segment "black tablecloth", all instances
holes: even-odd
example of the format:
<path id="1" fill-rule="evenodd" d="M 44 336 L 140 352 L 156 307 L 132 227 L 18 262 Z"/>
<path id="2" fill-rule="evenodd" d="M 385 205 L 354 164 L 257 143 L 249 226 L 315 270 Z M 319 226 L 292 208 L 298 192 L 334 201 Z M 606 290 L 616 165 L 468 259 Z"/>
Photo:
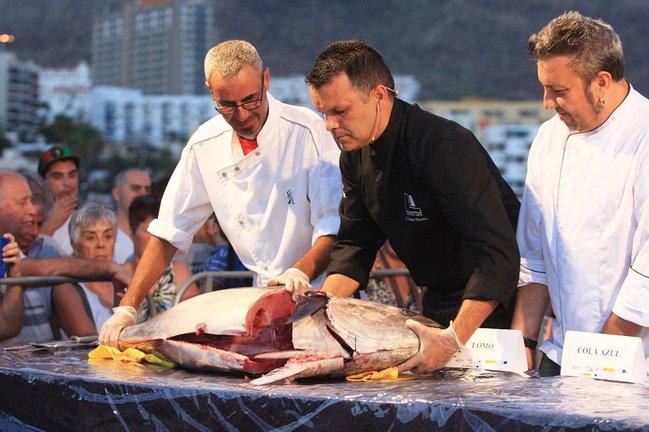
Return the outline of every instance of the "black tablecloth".
<path id="1" fill-rule="evenodd" d="M 640 430 L 649 431 L 649 388 L 645 385 L 608 382 L 581 378 L 525 378 L 514 374 L 473 370 L 443 370 L 429 378 L 410 381 L 349 383 L 343 381 L 311 380 L 288 384 L 253 386 L 240 376 L 206 373 L 105 360 L 89 362 L 84 348 L 54 351 L 0 353 L 0 429 L 4 430 L 157 431 L 213 431 L 293 431 L 312 430 L 335 431 L 396 431 L 435 430 L 462 431 Z"/>

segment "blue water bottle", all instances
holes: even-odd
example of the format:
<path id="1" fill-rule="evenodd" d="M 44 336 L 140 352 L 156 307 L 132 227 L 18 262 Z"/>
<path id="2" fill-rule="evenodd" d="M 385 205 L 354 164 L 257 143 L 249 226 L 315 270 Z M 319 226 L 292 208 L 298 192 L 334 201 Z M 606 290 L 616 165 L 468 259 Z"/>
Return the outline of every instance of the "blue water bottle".
<path id="1" fill-rule="evenodd" d="M 0 259 L 0 277 L 5 277 L 6 275 L 6 263 L 1 260 L 3 259 Z M 9 239 L 3 236 L 1 237 L 0 238 L 0 252 L 1 252 L 5 246 L 9 243 Z M 0 257 L 1 257 L 1 253 L 0 253 Z"/>

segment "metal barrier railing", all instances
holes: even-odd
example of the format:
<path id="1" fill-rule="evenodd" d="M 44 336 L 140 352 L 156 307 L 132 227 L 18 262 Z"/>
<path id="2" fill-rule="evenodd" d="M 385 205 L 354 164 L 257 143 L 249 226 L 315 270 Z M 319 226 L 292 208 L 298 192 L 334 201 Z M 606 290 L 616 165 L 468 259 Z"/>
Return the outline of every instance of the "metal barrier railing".
<path id="1" fill-rule="evenodd" d="M 175 304 L 179 303 L 187 290 L 195 282 L 203 292 L 208 292 L 212 291 L 213 281 L 215 278 L 224 279 L 247 278 L 253 278 L 254 273 L 250 271 L 225 271 L 211 272 L 200 272 L 193 275 L 185 281 L 183 285 L 178 289 L 175 300 Z M 205 282 L 204 286 L 200 283 L 201 281 Z"/>
<path id="2" fill-rule="evenodd" d="M 182 286 L 178 290 L 175 301 L 175 304 L 179 303 L 188 288 L 194 283 L 200 286 L 201 282 L 205 282 L 201 291 L 206 292 L 212 291 L 211 287 L 215 278 L 229 279 L 236 278 L 250 278 L 254 276 L 253 272 L 247 271 L 222 271 L 220 272 L 203 272 L 197 273 L 188 278 Z M 370 273 L 370 278 L 378 279 L 391 276 L 410 276 L 408 269 L 402 269 L 378 269 Z M 423 290 L 412 283 L 412 285 L 417 291 L 412 293 L 417 305 L 419 311 L 422 311 L 422 304 Z M 405 307 L 405 303 L 399 292 L 393 292 L 396 302 L 399 307 Z"/>
<path id="3" fill-rule="evenodd" d="M 51 286 L 66 283 L 76 283 L 98 281 L 105 281 L 110 279 L 105 278 L 89 279 L 81 279 L 63 276 L 24 276 L 22 277 L 8 277 L 0 278 L 0 285 L 20 285 L 26 287 L 36 287 Z"/>
<path id="4" fill-rule="evenodd" d="M 8 277 L 0 278 L 0 285 L 20 285 L 24 287 L 46 287 L 53 286 L 65 283 L 77 283 L 103 281 L 107 281 L 111 278 L 77 278 L 62 276 L 23 276 L 21 277 Z M 151 316 L 155 316 L 158 312 L 152 297 L 148 291 L 145 297 L 151 312 Z"/>
<path id="5" fill-rule="evenodd" d="M 21 277 L 10 277 L 0 278 L 0 285 L 21 285 L 27 287 L 33 287 L 52 286 L 64 283 L 77 283 L 110 280 L 106 278 L 82 279 L 63 276 L 25 276 Z M 212 291 L 213 280 L 217 278 L 225 279 L 242 278 L 249 278 L 253 277 L 253 273 L 249 271 L 224 271 L 220 272 L 203 272 L 192 275 L 178 290 L 174 304 L 178 304 L 191 284 L 196 283 L 204 282 L 203 292 L 207 292 Z M 370 277 L 375 279 L 379 279 L 384 277 L 405 275 L 409 277 L 409 271 L 406 269 L 379 269 L 371 272 Z M 417 291 L 412 293 L 418 308 L 422 312 L 422 302 L 423 290 L 412 283 L 412 285 Z M 152 316 L 155 316 L 158 312 L 153 301 L 151 294 L 147 292 L 146 298 Z M 405 303 L 398 292 L 393 292 L 396 302 L 399 307 L 405 307 Z"/>

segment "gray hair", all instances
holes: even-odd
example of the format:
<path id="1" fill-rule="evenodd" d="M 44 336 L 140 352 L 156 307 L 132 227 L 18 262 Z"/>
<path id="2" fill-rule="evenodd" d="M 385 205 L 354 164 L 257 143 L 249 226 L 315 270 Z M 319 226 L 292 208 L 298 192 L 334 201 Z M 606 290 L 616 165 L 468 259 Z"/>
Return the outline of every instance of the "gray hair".
<path id="1" fill-rule="evenodd" d="M 614 80 L 618 81 L 624 79 L 624 58 L 621 40 L 610 25 L 600 20 L 584 16 L 576 11 L 567 12 L 552 20 L 542 29 L 537 33 L 531 35 L 528 41 L 528 51 L 537 61 L 558 56 L 568 56 L 573 57 L 571 64 L 574 72 L 579 75 L 586 86 L 601 71 L 609 72 Z"/>
<path id="2" fill-rule="evenodd" d="M 73 213 L 71 217 L 68 229 L 71 244 L 74 245 L 78 243 L 83 228 L 91 224 L 104 220 L 109 222 L 117 234 L 117 218 L 115 212 L 108 207 L 97 203 L 89 202 L 84 205 Z"/>
<path id="3" fill-rule="evenodd" d="M 209 81 L 213 74 L 223 78 L 230 78 L 236 75 L 244 65 L 250 65 L 261 74 L 263 67 L 263 63 L 257 51 L 253 45 L 248 42 L 241 40 L 230 40 L 221 43 L 211 48 L 206 55 L 204 63 L 205 75 L 206 81 Z"/>
<path id="4" fill-rule="evenodd" d="M 51 193 L 45 184 L 42 178 L 31 173 L 25 173 L 24 176 L 32 193 L 32 202 L 35 206 L 39 207 L 44 215 L 47 215 L 53 204 L 53 198 Z"/>

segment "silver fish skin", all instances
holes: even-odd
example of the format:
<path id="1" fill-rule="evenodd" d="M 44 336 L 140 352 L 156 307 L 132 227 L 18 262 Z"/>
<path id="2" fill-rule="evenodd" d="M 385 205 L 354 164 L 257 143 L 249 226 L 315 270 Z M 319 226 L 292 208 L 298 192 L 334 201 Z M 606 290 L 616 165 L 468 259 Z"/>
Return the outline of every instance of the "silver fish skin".
<path id="1" fill-rule="evenodd" d="M 286 379 L 320 376 L 342 377 L 363 372 L 375 371 L 399 365 L 417 353 L 419 346 L 419 338 L 406 324 L 406 320 L 413 319 L 433 327 L 441 327 L 438 323 L 422 316 L 414 316 L 399 308 L 370 301 L 351 298 L 330 297 L 325 308 L 293 324 L 292 337 L 294 348 L 305 354 L 291 356 L 283 367 L 251 381 L 252 384 L 261 385 L 273 383 Z"/>
<path id="2" fill-rule="evenodd" d="M 260 287 L 221 290 L 204 294 L 182 302 L 144 323 L 124 329 L 120 337 L 120 349 L 132 347 L 151 353 L 157 351 L 180 366 L 191 369 L 242 373 L 260 377 L 251 381 L 255 386 L 299 378 L 319 376 L 339 377 L 362 372 L 382 369 L 400 364 L 415 354 L 419 348 L 418 336 L 405 325 L 406 319 L 415 319 L 430 326 L 441 327 L 433 321 L 421 316 L 412 316 L 401 309 L 365 300 L 329 297 L 323 309 L 292 324 L 286 324 L 296 306 L 287 290 Z"/>

